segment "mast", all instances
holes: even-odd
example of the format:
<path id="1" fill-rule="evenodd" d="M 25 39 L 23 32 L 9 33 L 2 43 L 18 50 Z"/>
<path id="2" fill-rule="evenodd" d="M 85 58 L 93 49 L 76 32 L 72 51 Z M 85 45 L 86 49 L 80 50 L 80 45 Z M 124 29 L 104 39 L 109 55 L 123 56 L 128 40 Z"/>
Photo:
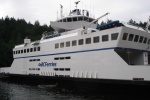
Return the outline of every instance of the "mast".
<path id="1" fill-rule="evenodd" d="M 63 18 L 63 7 L 60 3 L 60 17 Z"/>
<path id="2" fill-rule="evenodd" d="M 80 1 L 75 2 L 76 6 L 75 6 L 77 10 L 77 6 Z"/>

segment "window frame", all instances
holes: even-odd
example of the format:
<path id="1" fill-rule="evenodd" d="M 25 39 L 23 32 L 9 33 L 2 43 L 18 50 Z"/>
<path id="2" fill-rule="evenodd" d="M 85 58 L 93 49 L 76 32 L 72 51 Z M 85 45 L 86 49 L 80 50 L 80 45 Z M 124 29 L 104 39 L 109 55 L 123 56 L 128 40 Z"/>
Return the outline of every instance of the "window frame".
<path id="1" fill-rule="evenodd" d="M 140 35 L 139 37 L 139 35 L 135 35 L 134 38 L 134 42 L 138 42 L 139 40 Z"/>
<path id="2" fill-rule="evenodd" d="M 112 33 L 111 36 L 111 40 L 117 40 L 119 35 L 119 33 Z"/>
<path id="3" fill-rule="evenodd" d="M 72 41 L 72 46 L 76 46 L 77 45 L 77 41 L 75 40 Z"/>
<path id="4" fill-rule="evenodd" d="M 106 42 L 109 41 L 109 35 L 102 35 L 102 42 Z"/>
<path id="5" fill-rule="evenodd" d="M 128 36 L 128 33 L 124 33 L 122 39 L 123 40 L 127 40 Z"/>
<path id="6" fill-rule="evenodd" d="M 134 34 L 129 34 L 128 42 L 129 41 L 133 41 L 134 37 Z"/>
<path id="7" fill-rule="evenodd" d="M 85 40 L 85 44 L 91 44 L 91 37 L 87 38 Z"/>
<path id="8" fill-rule="evenodd" d="M 70 47 L 70 41 L 67 41 L 66 43 L 66 47 Z"/>
<path id="9" fill-rule="evenodd" d="M 60 44 L 60 48 L 64 48 L 64 44 L 65 46 L 64 42 L 61 42 Z"/>
<path id="10" fill-rule="evenodd" d="M 100 36 L 97 36 L 93 37 L 93 43 L 99 43 L 100 41 Z"/>
<path id="11" fill-rule="evenodd" d="M 84 39 L 79 39 L 78 41 L 78 45 L 83 45 L 84 43 Z"/>
<path id="12" fill-rule="evenodd" d="M 55 43 L 55 49 L 58 49 L 59 47 L 59 43 Z"/>

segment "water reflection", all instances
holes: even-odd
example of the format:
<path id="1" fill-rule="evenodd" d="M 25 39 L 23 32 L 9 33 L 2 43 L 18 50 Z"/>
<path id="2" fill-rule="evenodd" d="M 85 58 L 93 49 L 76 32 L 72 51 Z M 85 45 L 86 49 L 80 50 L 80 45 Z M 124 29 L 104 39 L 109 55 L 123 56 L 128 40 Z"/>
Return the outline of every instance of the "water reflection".
<path id="1" fill-rule="evenodd" d="M 130 91 L 124 91 L 108 90 L 90 91 L 71 89 L 69 89 L 57 87 L 57 85 L 31 85 L 15 83 L 7 81 L 0 81 L 0 100 L 150 100 L 149 94 L 145 92 L 143 94 L 142 90 L 141 92 L 133 93 Z M 145 93 L 147 94 L 144 94 Z"/>

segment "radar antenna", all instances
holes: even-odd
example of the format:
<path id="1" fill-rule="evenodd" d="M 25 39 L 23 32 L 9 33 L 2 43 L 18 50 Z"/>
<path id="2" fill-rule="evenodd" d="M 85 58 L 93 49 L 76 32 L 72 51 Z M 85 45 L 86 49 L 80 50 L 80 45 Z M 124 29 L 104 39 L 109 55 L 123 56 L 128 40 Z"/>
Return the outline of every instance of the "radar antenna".
<path id="1" fill-rule="evenodd" d="M 77 10 L 77 6 L 80 1 L 75 2 L 76 6 L 75 6 Z"/>

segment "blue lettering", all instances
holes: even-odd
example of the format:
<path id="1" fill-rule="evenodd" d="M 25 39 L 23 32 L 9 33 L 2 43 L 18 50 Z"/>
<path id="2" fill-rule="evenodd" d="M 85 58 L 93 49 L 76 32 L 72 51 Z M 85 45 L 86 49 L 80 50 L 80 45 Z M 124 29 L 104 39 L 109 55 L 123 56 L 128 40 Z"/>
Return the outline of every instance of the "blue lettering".
<path id="1" fill-rule="evenodd" d="M 43 67 L 56 67 L 57 65 L 58 64 L 53 62 L 51 63 L 46 62 L 42 62 L 38 64 L 38 66 Z"/>

